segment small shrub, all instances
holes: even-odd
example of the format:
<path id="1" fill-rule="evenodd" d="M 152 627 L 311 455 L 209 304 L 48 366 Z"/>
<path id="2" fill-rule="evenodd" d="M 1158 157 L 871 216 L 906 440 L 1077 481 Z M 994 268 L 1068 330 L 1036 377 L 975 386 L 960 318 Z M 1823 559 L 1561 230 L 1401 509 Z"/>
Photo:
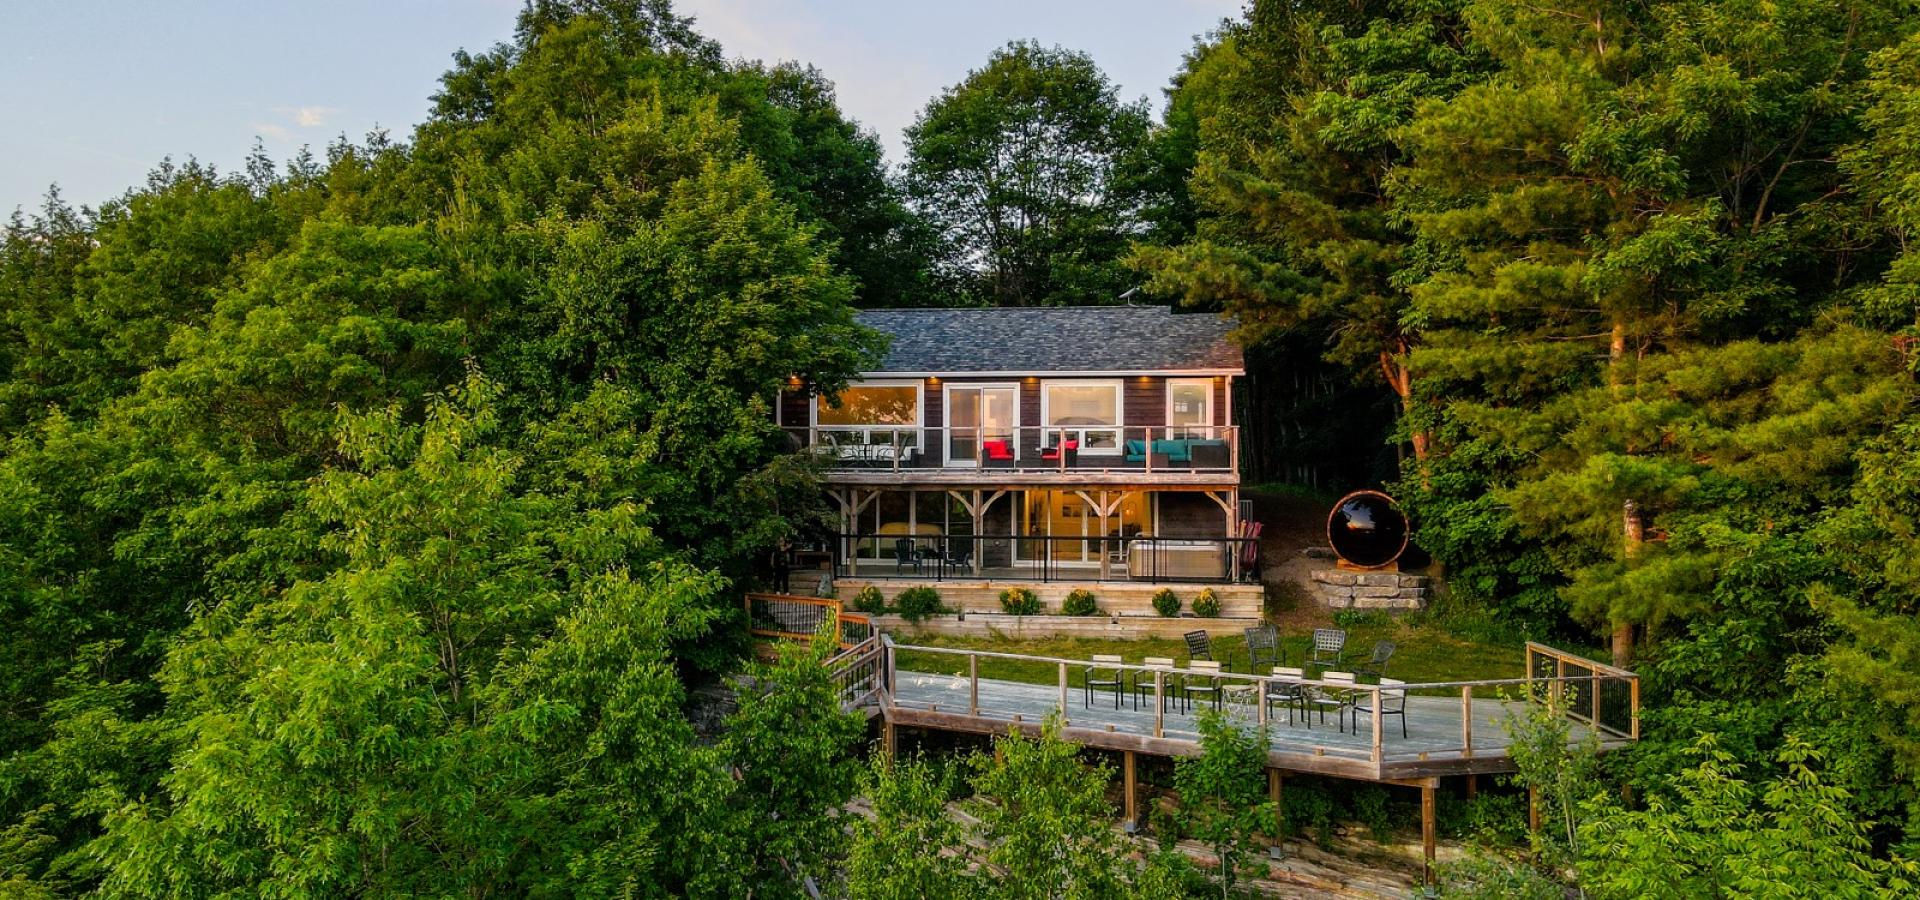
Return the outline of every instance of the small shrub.
<path id="1" fill-rule="evenodd" d="M 903 590 L 895 599 L 895 604 L 901 616 L 909 622 L 916 623 L 945 611 L 938 593 L 934 588 L 927 586 L 915 586 Z"/>
<path id="2" fill-rule="evenodd" d="M 1004 612 L 1011 615 L 1022 616 L 1038 615 L 1042 607 L 1037 596 L 1032 590 L 1022 587 L 1004 589 L 999 596 L 999 602 Z"/>
<path id="3" fill-rule="evenodd" d="M 1221 611 L 1221 603 L 1214 591 L 1210 588 L 1203 588 L 1192 602 L 1192 609 L 1196 616 L 1207 618 L 1214 618 L 1219 616 Z"/>
<path id="4" fill-rule="evenodd" d="M 887 606 L 884 594 L 875 586 L 870 584 L 860 589 L 853 600 L 853 604 L 856 610 L 870 614 L 877 615 L 885 613 Z"/>
<path id="5" fill-rule="evenodd" d="M 1163 588 L 1154 594 L 1152 598 L 1152 605 L 1157 614 L 1163 617 L 1176 617 L 1180 613 L 1181 601 L 1172 589 Z"/>
<path id="6" fill-rule="evenodd" d="M 1355 817 L 1367 827 L 1373 840 L 1378 843 L 1387 843 L 1391 838 L 1391 821 L 1388 811 L 1388 795 L 1385 789 L 1372 785 L 1359 787 L 1351 796 Z"/>
<path id="7" fill-rule="evenodd" d="M 1062 604 L 1062 614 L 1070 616 L 1093 616 L 1099 613 L 1096 595 L 1091 591 L 1084 589 L 1075 589 L 1067 595 Z"/>

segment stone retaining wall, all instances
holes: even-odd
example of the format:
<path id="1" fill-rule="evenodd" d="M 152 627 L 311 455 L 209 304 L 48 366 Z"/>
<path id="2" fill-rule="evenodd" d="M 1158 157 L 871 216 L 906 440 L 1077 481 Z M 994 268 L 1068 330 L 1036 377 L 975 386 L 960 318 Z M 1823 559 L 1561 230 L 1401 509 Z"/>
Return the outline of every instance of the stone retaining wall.
<path id="1" fill-rule="evenodd" d="M 1359 571 L 1336 568 L 1324 568 L 1311 571 L 1314 588 L 1323 605 L 1336 609 L 1420 610 L 1426 607 L 1431 588 L 1430 579 L 1426 576 L 1387 571 Z"/>

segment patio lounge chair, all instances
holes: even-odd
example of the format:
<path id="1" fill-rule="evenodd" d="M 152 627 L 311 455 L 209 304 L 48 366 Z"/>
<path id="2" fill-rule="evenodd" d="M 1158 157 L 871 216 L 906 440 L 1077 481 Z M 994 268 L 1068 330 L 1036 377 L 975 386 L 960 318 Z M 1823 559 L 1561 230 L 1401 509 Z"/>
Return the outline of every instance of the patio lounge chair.
<path id="1" fill-rule="evenodd" d="M 1407 738 L 1407 728 L 1405 711 L 1406 693 L 1404 687 L 1391 690 L 1383 689 L 1379 691 L 1379 709 L 1376 713 L 1381 717 L 1398 716 L 1401 722 L 1403 739 Z M 1354 693 L 1354 702 L 1350 704 L 1353 715 L 1355 732 L 1358 733 L 1358 717 L 1361 712 L 1376 714 L 1372 707 L 1373 691 L 1359 690 Z M 1404 685 L 1403 681 L 1385 678 L 1381 678 L 1379 683 L 1382 687 Z"/>
<path id="2" fill-rule="evenodd" d="M 910 564 L 915 574 L 921 574 L 921 561 L 915 541 L 910 538 L 901 537 L 894 540 L 894 551 L 896 563 L 896 574 L 901 573 Z"/>
<path id="3" fill-rule="evenodd" d="M 1015 456 L 1011 440 L 987 440 L 982 442 L 983 453 L 985 464 L 990 467 L 1011 467 L 1015 460 Z"/>
<path id="4" fill-rule="evenodd" d="M 1277 629 L 1269 624 L 1243 629 L 1249 656 L 1249 672 L 1258 672 L 1273 666 L 1284 664 L 1284 652 L 1280 646 Z"/>
<path id="5" fill-rule="evenodd" d="M 1061 462 L 1064 454 L 1064 463 L 1069 467 L 1077 465 L 1077 457 L 1079 441 L 1075 440 L 1063 440 L 1057 446 L 1043 447 L 1041 453 L 1041 460 L 1046 461 Z"/>
<path id="6" fill-rule="evenodd" d="M 1105 692 L 1110 691 L 1114 699 L 1114 709 L 1120 709 L 1125 672 L 1120 667 L 1123 663 L 1123 658 L 1118 655 L 1095 654 L 1091 658 L 1093 664 L 1086 667 L 1083 676 L 1083 707 L 1090 708 L 1095 690 Z"/>
<path id="7" fill-rule="evenodd" d="M 1320 713 L 1320 720 L 1324 724 L 1324 714 L 1330 708 L 1336 712 L 1336 724 L 1344 733 L 1344 717 L 1346 708 L 1353 700 L 1351 689 L 1341 686 L 1355 684 L 1355 675 L 1350 672 L 1327 672 L 1322 675 L 1320 680 L 1330 684 L 1320 686 L 1310 687 L 1307 692 L 1307 700 L 1310 709 L 1317 709 Z"/>
<path id="8" fill-rule="evenodd" d="M 1377 678 L 1384 678 L 1386 665 L 1396 649 L 1396 643 L 1386 640 L 1382 640 L 1375 643 L 1370 658 L 1355 668 L 1356 673 L 1362 675 L 1371 675 Z"/>
<path id="9" fill-rule="evenodd" d="M 966 574 L 971 567 L 974 548 L 972 540 L 964 541 L 950 539 L 947 544 L 946 561 L 949 570 L 956 571 Z"/>
<path id="10" fill-rule="evenodd" d="M 1344 653 L 1344 648 L 1347 638 L 1347 633 L 1344 629 L 1330 628 L 1317 628 L 1313 634 L 1313 649 L 1307 664 L 1323 666 L 1340 666 Z"/>

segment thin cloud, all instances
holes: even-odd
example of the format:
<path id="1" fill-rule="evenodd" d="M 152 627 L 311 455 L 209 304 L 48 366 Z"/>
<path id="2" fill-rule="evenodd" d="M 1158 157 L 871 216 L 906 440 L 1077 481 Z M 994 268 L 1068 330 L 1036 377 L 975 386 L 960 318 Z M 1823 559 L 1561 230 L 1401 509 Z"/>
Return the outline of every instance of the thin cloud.
<path id="1" fill-rule="evenodd" d="M 333 115 L 341 111 L 334 107 L 310 105 L 294 107 L 275 107 L 274 112 L 283 116 L 295 127 L 304 128 L 315 128 L 325 126 Z"/>
<path id="2" fill-rule="evenodd" d="M 259 135 L 277 141 L 293 141 L 293 133 L 287 128 L 280 125 L 268 123 L 256 123 L 253 127 Z"/>

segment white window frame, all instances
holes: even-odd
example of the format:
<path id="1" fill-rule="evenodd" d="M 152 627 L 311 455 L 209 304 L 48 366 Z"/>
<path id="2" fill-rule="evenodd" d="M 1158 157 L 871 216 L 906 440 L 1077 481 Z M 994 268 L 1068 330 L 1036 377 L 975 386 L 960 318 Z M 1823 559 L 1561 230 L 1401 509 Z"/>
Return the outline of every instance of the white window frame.
<path id="1" fill-rule="evenodd" d="M 1167 378 L 1165 382 L 1165 405 L 1163 421 L 1170 437 L 1178 429 L 1185 432 L 1182 437 L 1203 437 L 1210 438 L 1216 436 L 1214 382 L 1213 378 Z M 1176 386 L 1196 386 L 1203 388 L 1204 406 L 1203 423 L 1199 425 L 1175 424 L 1173 420 L 1173 391 Z M 1190 434 L 1196 429 L 1201 431 L 1199 435 Z"/>
<path id="2" fill-rule="evenodd" d="M 1011 448 L 1016 461 L 1020 458 L 1022 426 L 1021 415 L 1021 391 L 1019 382 L 981 382 L 965 381 L 957 382 L 942 380 L 941 387 L 943 410 L 943 425 L 939 430 L 943 440 L 949 440 L 956 427 L 953 423 L 951 394 L 955 390 L 1000 390 L 1011 391 L 1013 398 L 1012 408 L 1013 418 L 1011 441 Z M 943 465 L 953 468 L 980 468 L 980 459 L 958 462 L 949 458 L 950 445 L 942 449 Z"/>
<path id="3" fill-rule="evenodd" d="M 1039 426 L 1043 429 L 1043 442 L 1055 432 L 1072 432 L 1080 442 L 1078 453 L 1082 455 L 1107 456 L 1118 456 L 1123 453 L 1125 442 L 1125 383 L 1123 379 L 1075 379 L 1043 379 L 1040 383 L 1041 409 Z M 1053 426 L 1050 405 L 1050 387 L 1054 385 L 1076 387 L 1109 387 L 1114 391 L 1116 419 L 1113 425 L 1087 426 Z M 1083 436 L 1086 431 L 1111 431 L 1115 434 L 1114 447 L 1101 449 L 1089 449 Z"/>

